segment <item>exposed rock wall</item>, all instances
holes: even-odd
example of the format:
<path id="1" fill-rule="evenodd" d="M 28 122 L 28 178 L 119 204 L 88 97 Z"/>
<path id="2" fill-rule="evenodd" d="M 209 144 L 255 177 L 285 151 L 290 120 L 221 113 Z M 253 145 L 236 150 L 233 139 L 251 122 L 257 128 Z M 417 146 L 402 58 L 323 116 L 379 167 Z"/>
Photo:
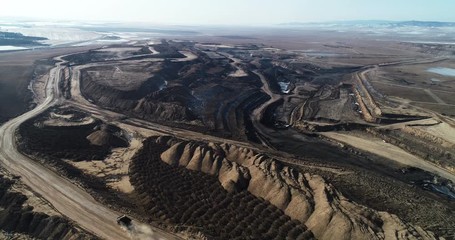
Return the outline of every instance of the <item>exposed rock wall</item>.
<path id="1" fill-rule="evenodd" d="M 305 224 L 318 239 L 434 239 L 433 234 L 422 229 L 403 222 L 396 216 L 385 212 L 378 212 L 350 201 L 329 184 L 320 176 L 300 172 L 290 167 L 284 166 L 279 162 L 264 155 L 256 153 L 249 149 L 226 144 L 203 144 L 171 140 L 163 137 L 156 141 L 161 142 L 167 142 L 169 148 L 161 155 L 162 161 L 175 166 L 182 166 L 190 170 L 199 171 L 212 175 L 218 176 L 219 181 L 226 190 L 231 191 L 247 190 L 255 196 L 264 199 L 285 212 L 288 216 Z"/>
<path id="2" fill-rule="evenodd" d="M 455 152 L 455 146 L 451 143 L 443 139 L 425 132 L 417 128 L 407 126 L 399 130 L 377 129 L 367 129 L 368 132 L 392 144 L 401 148 L 406 151 L 425 159 L 455 174 L 455 164 L 454 160 Z"/>
<path id="3" fill-rule="evenodd" d="M 174 162 L 176 155 L 171 152 L 164 153 L 170 147 L 166 144 L 170 138 L 150 138 L 145 141 L 142 149 L 133 157 L 129 170 L 131 182 L 135 189 L 135 202 L 138 208 L 142 210 L 145 217 L 152 220 L 166 223 L 175 227 L 177 232 L 183 230 L 201 234 L 206 239 L 236 239 L 240 240 L 249 239 L 268 239 L 272 240 L 293 239 L 314 239 L 313 234 L 299 221 L 292 219 L 281 210 L 263 199 L 255 196 L 246 190 L 238 191 L 236 189 L 244 189 L 248 186 L 242 186 L 242 180 L 247 178 L 239 164 L 215 161 L 207 161 L 209 155 L 203 154 L 205 148 L 196 146 L 193 152 L 181 158 L 181 162 L 196 170 L 192 170 L 176 165 L 180 162 Z M 170 165 L 161 160 L 161 155 L 165 156 Z M 203 171 L 214 173 L 218 172 L 219 176 L 203 173 Z M 178 150 L 183 145 L 174 147 Z"/>
<path id="4" fill-rule="evenodd" d="M 15 233 L 21 233 L 29 236 L 35 239 L 47 239 L 51 240 L 56 239 L 63 240 L 82 239 L 80 240 L 91 239 L 97 239 L 94 237 L 84 233 L 79 229 L 75 228 L 67 219 L 59 216 L 50 216 L 44 213 L 37 212 L 33 211 L 33 207 L 25 205 L 27 197 L 18 192 L 11 191 L 11 188 L 15 181 L 0 176 L 0 229 L 6 232 Z"/>
<path id="5" fill-rule="evenodd" d="M 169 120 L 176 121 L 193 120 L 187 108 L 176 99 L 163 99 L 166 97 L 160 96 L 156 96 L 153 94 L 137 99 L 130 97 L 137 95 L 144 95 L 143 93 L 139 93 L 140 89 L 135 94 L 135 91 L 122 91 L 96 83 L 88 78 L 81 78 L 81 90 L 84 96 L 99 105 L 103 107 L 111 108 L 116 110 L 129 112 L 134 115 L 145 119 L 156 120 Z M 172 92 L 172 89 L 163 90 Z"/>

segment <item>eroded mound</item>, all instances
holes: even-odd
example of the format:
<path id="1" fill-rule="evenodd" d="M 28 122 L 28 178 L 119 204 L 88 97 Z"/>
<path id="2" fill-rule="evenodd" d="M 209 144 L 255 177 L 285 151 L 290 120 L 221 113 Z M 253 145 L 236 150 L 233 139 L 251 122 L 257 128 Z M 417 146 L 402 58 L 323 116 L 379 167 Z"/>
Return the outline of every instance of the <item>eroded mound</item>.
<path id="1" fill-rule="evenodd" d="M 187 142 L 161 137 L 152 144 L 157 144 L 168 148 L 161 154 L 160 159 L 174 168 L 181 167 L 197 172 L 201 172 L 218 178 L 219 183 L 229 192 L 235 193 L 241 191 L 246 191 L 256 197 L 264 199 L 282 211 L 294 220 L 304 223 L 317 239 L 411 239 L 415 238 L 434 239 L 434 235 L 419 228 L 403 222 L 397 216 L 384 212 L 376 211 L 350 201 L 343 196 L 320 176 L 299 172 L 295 169 L 284 165 L 273 159 L 248 149 L 226 144 L 219 145 L 214 143 L 206 144 L 191 142 Z"/>
<path id="2" fill-rule="evenodd" d="M 223 186 L 215 176 L 197 171 L 191 171 L 182 167 L 170 166 L 161 160 L 160 155 L 170 147 L 160 139 L 151 138 L 144 142 L 144 147 L 135 155 L 130 166 L 130 178 L 137 196 L 137 205 L 143 208 L 144 215 L 158 221 L 174 224 L 177 226 L 177 231 L 184 230 L 201 233 L 209 239 L 313 239 L 313 236 L 301 222 L 292 219 L 276 207 L 260 198 L 256 197 L 248 191 L 226 191 Z M 230 172 L 234 175 L 224 174 L 227 183 L 231 179 L 235 179 L 235 171 Z M 227 184 L 228 186 L 241 185 L 239 180 L 236 184 Z"/>
<path id="3" fill-rule="evenodd" d="M 96 239 L 95 237 L 85 233 L 81 230 L 73 226 L 73 224 L 66 219 L 60 216 L 50 216 L 44 213 L 34 211 L 34 207 L 26 205 L 27 197 L 21 193 L 12 191 L 12 185 L 14 184 L 14 180 L 10 180 L 2 175 L 0 177 L 0 229 L 9 233 L 22 233 L 34 239 Z"/>
<path id="4" fill-rule="evenodd" d="M 105 147 L 127 147 L 128 143 L 123 139 L 118 136 L 120 130 L 116 131 L 118 129 L 113 129 L 106 125 L 102 125 L 100 129 L 95 131 L 89 135 L 87 137 L 91 144 L 93 145 Z"/>
<path id="5" fill-rule="evenodd" d="M 18 133 L 18 147 L 25 153 L 37 156 L 43 156 L 46 158 L 53 158 L 59 161 L 66 159 L 74 161 L 95 160 L 104 160 L 110 153 L 113 147 L 128 147 L 128 142 L 122 135 L 122 130 L 112 126 L 108 126 L 99 120 L 93 120 L 88 122 L 84 122 L 80 125 L 75 123 L 82 123 L 78 120 L 72 120 L 69 118 L 62 120 L 58 118 L 54 118 L 54 110 L 51 109 L 42 114 L 23 123 L 20 127 Z M 50 118 L 54 123 L 51 125 L 46 125 Z"/>

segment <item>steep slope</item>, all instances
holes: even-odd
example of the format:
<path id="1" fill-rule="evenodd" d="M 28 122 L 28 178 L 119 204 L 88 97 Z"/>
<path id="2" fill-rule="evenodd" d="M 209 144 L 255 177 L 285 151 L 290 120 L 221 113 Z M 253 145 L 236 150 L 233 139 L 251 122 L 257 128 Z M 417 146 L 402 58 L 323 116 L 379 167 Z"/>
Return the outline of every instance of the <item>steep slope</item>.
<path id="1" fill-rule="evenodd" d="M 34 207 L 27 204 L 28 197 L 12 188 L 17 180 L 13 180 L 3 175 L 2 171 L 0 178 L 0 230 L 10 233 L 20 233 L 24 234 L 32 239 L 79 239 L 83 240 L 87 239 L 97 239 L 96 237 L 92 236 L 77 228 L 69 221 L 65 218 L 57 215 L 51 216 L 45 213 L 34 210 Z"/>
<path id="2" fill-rule="evenodd" d="M 288 216 L 305 224 L 318 239 L 412 239 L 416 238 L 427 239 L 436 239 L 431 232 L 427 232 L 418 227 L 403 222 L 397 216 L 384 212 L 378 212 L 350 201 L 343 196 L 320 176 L 299 172 L 291 167 L 285 166 L 273 159 L 248 149 L 226 144 L 219 145 L 212 143 L 207 144 L 181 141 L 173 139 L 160 138 L 156 141 L 168 144 L 168 149 L 161 154 L 161 160 L 173 166 L 181 166 L 194 171 L 199 171 L 211 175 L 217 176 L 220 183 L 228 191 L 240 191 L 245 190 L 257 197 L 264 199 L 283 211 Z"/>
<path id="3" fill-rule="evenodd" d="M 123 139 L 116 135 L 117 134 L 122 130 L 120 129 L 113 129 L 108 125 L 102 125 L 99 130 L 97 130 L 92 133 L 86 137 L 90 142 L 93 146 L 94 145 L 102 147 L 113 147 L 111 148 L 120 147 L 125 147 L 129 146 L 125 139 Z"/>
<path id="4" fill-rule="evenodd" d="M 135 190 L 136 204 L 146 217 L 152 221 L 174 225 L 176 231 L 185 230 L 210 239 L 277 239 L 314 239 L 313 234 L 300 222 L 292 219 L 275 206 L 260 198 L 256 197 L 247 191 L 235 190 L 236 186 L 239 190 L 247 186 L 242 184 L 248 176 L 238 176 L 242 171 L 236 163 L 231 164 L 225 161 L 225 165 L 212 165 L 211 169 L 217 171 L 222 168 L 224 173 L 220 174 L 221 184 L 217 177 L 197 171 L 189 170 L 182 167 L 171 166 L 162 161 L 160 155 L 170 147 L 160 139 L 151 138 L 144 142 L 144 146 L 133 158 L 129 169 L 131 182 Z M 201 161 L 197 161 L 192 164 L 192 168 L 197 169 L 201 167 L 196 163 Z M 209 172 L 209 165 L 202 166 Z M 229 192 L 224 189 L 231 189 Z"/>

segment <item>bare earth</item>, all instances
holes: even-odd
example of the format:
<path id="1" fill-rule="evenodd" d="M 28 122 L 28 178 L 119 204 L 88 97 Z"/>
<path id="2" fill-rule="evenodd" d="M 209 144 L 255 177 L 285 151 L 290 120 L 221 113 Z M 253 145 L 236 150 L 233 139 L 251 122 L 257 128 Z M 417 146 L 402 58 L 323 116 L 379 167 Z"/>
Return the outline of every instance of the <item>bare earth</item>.
<path id="1" fill-rule="evenodd" d="M 134 189 L 130 182 L 129 183 L 128 169 L 131 159 L 136 152 L 142 147 L 142 142 L 138 139 L 132 139 L 128 148 L 121 148 L 113 149 L 112 153 L 109 157 L 102 161 L 83 161 L 79 162 L 67 161 L 76 167 L 85 171 L 90 174 L 94 175 L 101 178 L 104 178 L 108 185 L 114 189 L 126 193 L 131 193 Z"/>
<path id="2" fill-rule="evenodd" d="M 410 166 L 416 167 L 421 169 L 441 176 L 452 181 L 455 181 L 455 175 L 454 175 L 448 171 L 420 158 L 409 153 L 391 144 L 385 142 L 379 139 L 366 139 L 346 134 L 333 132 L 329 132 L 325 133 L 321 133 L 321 135 L 331 138 L 335 140 L 349 145 L 355 148 L 378 155 L 405 165 Z"/>
<path id="3" fill-rule="evenodd" d="M 1 143 L 1 148 L 0 156 L 2 161 L 1 164 L 11 173 L 20 175 L 23 182 L 27 185 L 35 192 L 42 196 L 54 206 L 57 211 L 73 220 L 86 230 L 96 235 L 105 239 L 130 239 L 127 233 L 120 228 L 116 222 L 116 218 L 121 214 L 106 207 L 99 203 L 91 196 L 82 189 L 49 169 L 18 152 L 15 146 L 15 132 L 19 125 L 28 119 L 41 113 L 54 104 L 58 95 L 57 79 L 60 79 L 61 67 L 59 66 L 51 71 L 49 80 L 46 86 L 46 100 L 36 108 L 4 124 L 0 129 Z M 171 239 L 175 237 L 171 235 L 162 233 L 161 238 Z"/>
<path id="4" fill-rule="evenodd" d="M 439 64 L 440 59 L 428 57 L 412 48 L 393 43 L 382 48 L 372 49 L 360 42 L 350 43 L 331 42 L 323 46 L 323 55 L 306 45 L 308 51 L 262 48 L 244 51 L 232 45 L 199 45 L 209 49 L 228 67 L 223 76 L 238 77 L 235 81 L 254 81 L 255 85 L 245 84 L 246 88 L 262 95 L 257 104 L 250 108 L 235 107 L 249 104 L 252 100 L 244 104 L 233 102 L 228 111 L 239 115 L 234 118 L 224 117 L 220 121 L 232 122 L 238 121 L 238 129 L 244 138 L 204 129 L 188 124 L 201 116 L 186 120 L 145 120 L 129 112 L 102 105 L 86 90 L 82 81 L 87 72 L 106 87 L 120 91 L 133 90 L 164 69 L 172 74 L 164 74 L 162 80 L 167 83 L 163 90 L 145 93 L 153 99 L 171 89 L 169 102 L 180 95 L 195 97 L 194 105 L 184 105 L 176 111 L 187 110 L 193 113 L 218 100 L 205 100 L 205 89 L 198 91 L 187 86 L 185 80 L 191 80 L 193 86 L 217 85 L 203 77 L 193 76 L 190 60 L 202 66 L 207 60 L 199 51 L 188 44 L 178 50 L 185 58 L 160 59 L 148 56 L 159 54 L 153 47 L 147 45 L 151 53 L 133 56 L 123 51 L 136 51 L 140 49 L 136 43 L 114 48 L 104 47 L 100 52 L 117 54 L 117 57 L 70 66 L 78 61 L 69 60 L 70 68 L 59 62 L 48 74 L 34 82 L 36 108 L 4 124 L 0 129 L 0 163 L 9 171 L 20 176 L 29 189 L 18 186 L 18 191 L 25 192 L 29 199 L 27 203 L 50 215 L 63 215 L 74 221 L 82 228 L 104 239 L 130 239 L 129 234 L 117 225 L 116 218 L 122 214 L 105 206 L 77 185 L 19 152 L 16 145 L 15 133 L 21 124 L 54 106 L 73 107 L 91 116 L 76 124 L 91 123 L 98 120 L 120 128 L 123 135 L 119 135 L 131 144 L 127 147 L 113 148 L 105 159 L 81 161 L 64 160 L 69 164 L 101 180 L 117 194 L 124 196 L 156 196 L 156 192 L 147 193 L 154 185 L 171 182 L 167 179 L 137 184 L 134 173 L 144 169 L 144 179 L 154 174 L 178 180 L 175 174 L 147 168 L 136 161 L 142 150 L 149 146 L 147 142 L 155 136 L 157 147 L 166 142 L 169 148 L 160 159 L 171 166 L 185 167 L 189 170 L 214 174 L 227 192 L 242 186 L 245 177 L 251 183 L 248 190 L 255 196 L 280 209 L 293 219 L 299 220 L 320 239 L 355 239 L 367 232 L 352 230 L 371 217 L 371 212 L 379 206 L 378 218 L 367 225 L 373 229 L 380 227 L 379 238 L 399 239 L 411 236 L 416 231 L 423 236 L 432 230 L 430 224 L 413 229 L 414 220 L 401 212 L 412 208 L 405 206 L 408 201 L 415 201 L 419 211 L 428 207 L 426 199 L 431 198 L 439 204 L 448 205 L 447 210 L 435 209 L 439 220 L 429 219 L 434 225 L 445 227 L 451 223 L 441 224 L 452 208 L 443 196 L 408 181 L 398 170 L 402 165 L 423 169 L 418 174 L 434 177 L 440 176 L 455 183 L 455 174 L 424 158 L 426 153 L 419 155 L 405 147 L 406 139 L 401 144 L 369 135 L 371 129 L 391 133 L 406 133 L 409 139 L 417 138 L 424 142 L 423 146 L 429 143 L 443 147 L 443 156 L 452 157 L 451 144 L 455 145 L 455 122 L 449 112 L 423 108 L 422 104 L 449 108 L 453 97 L 440 86 L 428 82 L 429 74 L 415 83 L 407 83 L 414 77 L 400 70 L 419 70 L 423 74 L 428 64 Z M 421 194 L 421 199 L 404 194 L 403 200 L 390 193 L 386 196 L 396 202 L 384 207 L 381 201 L 371 203 L 352 194 L 345 194 L 346 198 L 336 189 L 350 183 L 349 175 L 358 175 L 365 187 L 376 180 L 364 177 L 358 166 L 392 181 L 371 191 L 383 192 L 387 189 L 399 189 Z M 53 115 L 46 121 L 47 125 L 70 126 L 71 115 Z M 299 167 L 335 175 L 334 187 L 317 174 L 293 171 L 291 165 L 298 171 Z M 219 160 L 209 157 L 218 155 L 222 151 L 226 155 L 224 171 L 212 172 Z M 153 229 L 157 239 L 179 239 L 173 234 L 143 225 L 147 229 Z M 139 208 L 153 211 L 158 205 L 145 197 L 147 206 L 135 201 Z M 165 216 L 150 214 L 150 221 L 167 223 Z M 352 184 L 348 186 L 364 196 L 369 195 L 370 187 L 356 189 Z M 204 73 L 214 75 L 223 71 L 224 67 L 214 66 Z M 58 83 L 63 75 L 70 89 L 60 90 Z M 368 154 L 342 150 L 340 145 L 348 145 Z M 124 66 L 151 65 L 147 70 L 133 70 Z M 222 93 L 230 90 L 235 93 L 237 89 L 224 86 L 214 89 Z M 386 163 L 379 170 L 370 159 L 378 159 Z M 208 147 L 201 143 L 197 151 L 190 150 L 197 141 L 208 143 Z M 147 214 L 142 215 L 131 211 L 132 216 L 148 218 Z M 222 47 L 235 48 L 227 52 L 219 51 Z M 383 175 L 383 169 L 390 170 L 395 174 Z M 429 217 L 422 213 L 415 222 Z M 192 164 L 185 162 L 189 155 L 194 160 Z M 288 85 L 283 91 L 283 85 L 274 86 L 274 82 Z M 169 105 L 163 105 L 162 113 L 169 109 Z M 307 218 L 312 210 L 317 217 Z M 177 72 L 177 80 L 168 77 Z M 208 190 L 193 183 L 192 187 Z M 201 204 L 205 204 L 211 199 L 202 199 Z M 311 211 L 303 212 L 306 204 Z M 109 92 L 100 95 L 108 99 Z M 177 137 L 181 143 L 171 143 Z M 347 162 L 337 166 L 338 160 Z M 178 68 L 171 63 L 189 68 Z M 447 78 L 444 84 L 453 84 Z M 220 108 L 220 117 L 226 109 Z M 61 56 L 54 59 L 64 62 Z M 247 69 L 251 64 L 258 68 Z M 397 81 L 403 77 L 406 83 Z M 162 201 L 171 202 L 165 196 Z M 343 214 L 332 214 L 332 210 Z M 172 192 L 176 187 L 168 187 Z M 362 46 L 354 48 L 351 44 Z"/>

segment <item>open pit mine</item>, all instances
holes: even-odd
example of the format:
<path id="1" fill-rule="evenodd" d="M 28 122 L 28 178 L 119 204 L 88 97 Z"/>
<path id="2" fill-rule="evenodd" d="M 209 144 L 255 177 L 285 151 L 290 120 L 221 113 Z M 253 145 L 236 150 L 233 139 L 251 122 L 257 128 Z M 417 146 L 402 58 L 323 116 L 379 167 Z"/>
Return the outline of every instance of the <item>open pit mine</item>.
<path id="1" fill-rule="evenodd" d="M 31 110 L 17 117 L 9 117 L 0 128 L 0 156 L 2 160 L 0 179 L 0 238 L 21 239 L 336 239 L 455 239 L 455 234 L 455 93 L 455 78 L 445 76 L 434 77 L 427 69 L 439 66 L 454 67 L 455 61 L 444 54 L 454 50 L 450 46 L 435 48 L 427 44 L 394 42 L 388 43 L 365 39 L 362 46 L 335 41 L 302 43 L 301 50 L 275 39 L 211 38 L 201 36 L 185 40 L 160 39 L 153 42 L 140 40 L 101 46 L 95 45 L 63 50 L 34 63 L 35 70 L 29 87 L 33 92 Z"/>

